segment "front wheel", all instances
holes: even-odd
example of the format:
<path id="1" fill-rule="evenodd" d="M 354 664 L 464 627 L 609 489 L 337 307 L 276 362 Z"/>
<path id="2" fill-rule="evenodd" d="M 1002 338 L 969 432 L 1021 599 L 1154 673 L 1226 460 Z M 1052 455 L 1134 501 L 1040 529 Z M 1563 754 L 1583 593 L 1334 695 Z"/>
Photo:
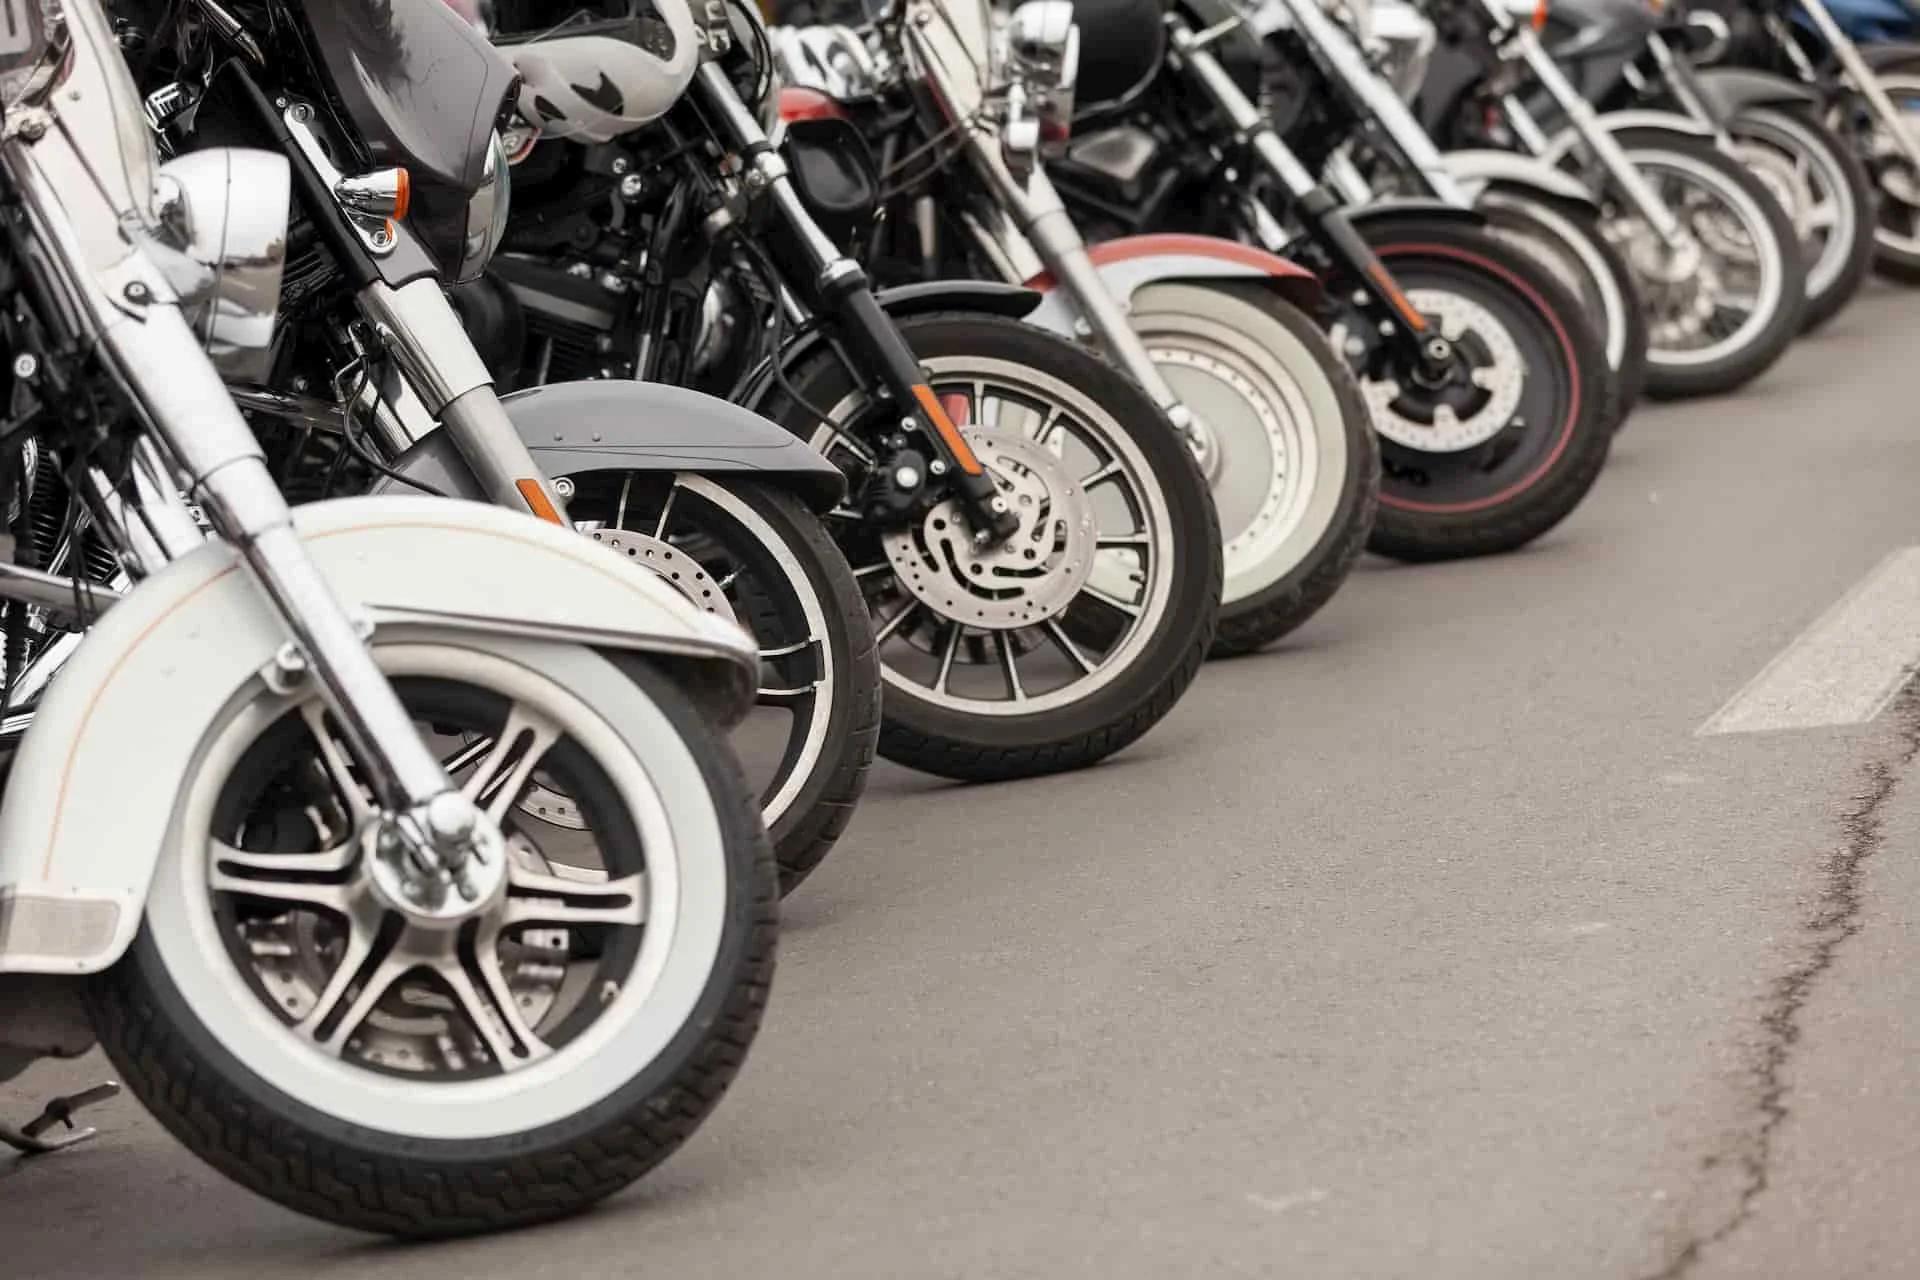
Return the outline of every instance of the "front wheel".
<path id="1" fill-rule="evenodd" d="M 1314 322 L 1263 286 L 1166 283 L 1147 286 L 1133 296 L 1130 318 L 1160 372 L 1196 417 L 1206 442 L 1201 459 L 1221 522 L 1226 572 L 1220 628 L 1211 653 L 1217 658 L 1254 651 L 1300 627 L 1331 599 L 1350 573 L 1374 524 L 1378 480 L 1378 451 L 1364 401 L 1348 369 Z"/>
<path id="2" fill-rule="evenodd" d="M 1807 112 L 1758 106 L 1741 112 L 1727 123 L 1734 151 L 1767 186 L 1786 212 L 1798 236 L 1807 268 L 1806 299 L 1801 322 L 1803 333 L 1834 317 L 1857 294 L 1872 266 L 1875 242 L 1869 231 L 1875 205 L 1871 179 L 1862 161 L 1831 128 Z"/>
<path id="3" fill-rule="evenodd" d="M 1783 355 L 1800 329 L 1808 275 L 1795 228 L 1766 185 L 1737 159 L 1696 138 L 1659 129 L 1625 129 L 1615 138 L 1633 164 L 1690 235 L 1679 249 L 1667 247 L 1616 191 L 1608 194 L 1608 234 L 1632 267 L 1647 314 L 1650 338 L 1649 396 L 1679 398 L 1728 392 L 1760 376 Z"/>
<path id="4" fill-rule="evenodd" d="M 1222 582 L 1221 532 L 1206 485 L 1184 441 L 1139 385 L 1075 344 L 1014 320 L 970 313 L 942 313 L 904 318 L 897 325 L 928 381 L 1021 521 L 1018 533 L 998 547 L 977 550 L 953 500 L 939 496 L 881 525 L 849 510 L 829 524 L 865 592 L 875 623 L 884 684 L 881 756 L 921 771 L 964 780 L 995 780 L 1039 775 L 1087 766 L 1139 739 L 1172 708 L 1196 674 L 1217 628 Z M 808 439 L 848 474 L 857 495 L 874 475 L 907 465 L 897 409 L 828 349 L 796 363 L 760 412 Z"/>
<path id="5" fill-rule="evenodd" d="M 696 607 L 745 627 L 759 645 L 763 675 L 754 710 L 732 734 L 732 743 L 761 797 L 762 817 L 774 844 L 783 895 L 792 891 L 822 862 L 849 824 L 874 760 L 880 719 L 880 678 L 870 618 L 849 566 L 814 514 L 789 493 L 731 476 L 607 471 L 572 477 L 571 515 L 580 531 L 650 569 Z M 563 798 L 542 793 L 554 801 L 553 820 L 578 820 Z"/>
<path id="6" fill-rule="evenodd" d="M 1528 251 L 1574 294 L 1583 311 L 1599 323 L 1612 380 L 1606 417 L 1613 431 L 1622 426 L 1645 391 L 1648 374 L 1649 337 L 1629 266 L 1603 235 L 1597 212 L 1583 212 L 1515 186 L 1493 182 L 1478 196 L 1474 207 L 1488 219 L 1487 229 L 1495 236 Z"/>
<path id="7" fill-rule="evenodd" d="M 1878 194 L 1874 270 L 1884 278 L 1906 285 L 1920 284 L 1920 170 L 1915 169 L 1894 129 L 1913 131 L 1920 116 L 1920 58 L 1874 69 L 1876 78 L 1900 117 L 1892 122 L 1881 119 L 1863 99 L 1852 99 L 1836 115 L 1834 123 L 1858 138 Z"/>
<path id="8" fill-rule="evenodd" d="M 1604 463 L 1611 434 L 1601 386 L 1609 375 L 1599 331 L 1561 284 L 1526 252 L 1472 227 L 1414 217 L 1362 221 L 1360 230 L 1414 307 L 1451 341 L 1456 361 L 1440 379 L 1400 367 L 1400 359 L 1371 323 L 1348 306 L 1358 283 L 1340 281 L 1333 335 L 1356 369 L 1381 442 L 1382 489 L 1371 550 L 1402 560 L 1434 560 L 1507 552 L 1537 538 L 1566 518 L 1590 491 Z"/>
<path id="9" fill-rule="evenodd" d="M 261 688 L 210 728 L 156 869 L 140 934 L 123 960 L 87 988 L 99 1040 L 140 1100 L 177 1139 L 223 1174 L 289 1208 L 345 1227 L 416 1238 L 513 1228 L 577 1211 L 632 1182 L 677 1148 L 715 1106 L 752 1044 L 772 980 L 777 914 L 775 867 L 753 798 L 727 745 L 662 674 L 575 646 L 501 637 L 414 635 L 375 639 L 375 656 L 454 780 L 487 806 L 507 838 L 497 858 L 474 865 L 472 899 L 438 899 L 371 838 L 380 824 L 334 724 L 309 683 L 283 695 Z M 568 794 L 583 820 L 578 827 L 541 822 L 524 800 L 540 786 Z"/>

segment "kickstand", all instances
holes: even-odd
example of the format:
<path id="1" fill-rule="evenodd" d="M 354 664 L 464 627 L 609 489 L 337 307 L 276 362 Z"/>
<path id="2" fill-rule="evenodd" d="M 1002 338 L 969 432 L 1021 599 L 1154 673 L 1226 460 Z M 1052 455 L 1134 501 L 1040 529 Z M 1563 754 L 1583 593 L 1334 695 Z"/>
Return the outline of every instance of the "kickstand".
<path id="1" fill-rule="evenodd" d="M 0 1143 L 13 1148 L 25 1157 L 61 1150 L 93 1138 L 97 1132 L 94 1128 L 75 1129 L 73 1118 L 74 1112 L 118 1095 L 121 1086 L 114 1082 L 105 1082 L 76 1094 L 51 1099 L 38 1117 L 16 1130 L 0 1122 Z M 70 1131 L 51 1138 L 40 1136 L 57 1124 Z"/>

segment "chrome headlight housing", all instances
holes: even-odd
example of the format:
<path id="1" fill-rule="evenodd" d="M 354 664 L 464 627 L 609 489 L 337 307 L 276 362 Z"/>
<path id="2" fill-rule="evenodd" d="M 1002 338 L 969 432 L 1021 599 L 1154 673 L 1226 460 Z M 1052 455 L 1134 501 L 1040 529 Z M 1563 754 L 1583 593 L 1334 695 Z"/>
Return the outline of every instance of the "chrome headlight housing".
<path id="1" fill-rule="evenodd" d="M 1435 27 L 1419 10 L 1402 0 L 1369 0 L 1370 24 L 1376 46 L 1384 50 L 1383 72 L 1400 98 L 1412 102 L 1423 83 L 1437 39 Z"/>
<path id="2" fill-rule="evenodd" d="M 510 209 L 510 165 L 503 141 L 496 130 L 492 136 L 483 170 L 482 182 L 468 202 L 462 257 L 456 283 L 475 279 L 483 272 L 504 238 Z"/>

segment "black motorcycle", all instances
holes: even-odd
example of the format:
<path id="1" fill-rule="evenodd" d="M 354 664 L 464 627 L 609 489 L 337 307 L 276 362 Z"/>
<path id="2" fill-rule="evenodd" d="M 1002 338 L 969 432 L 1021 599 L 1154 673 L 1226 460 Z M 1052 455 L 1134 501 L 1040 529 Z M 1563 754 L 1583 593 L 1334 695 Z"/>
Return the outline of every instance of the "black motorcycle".
<path id="1" fill-rule="evenodd" d="M 1143 390 L 1077 345 L 1019 322 L 1041 299 L 1019 287 L 949 280 L 875 293 L 863 268 L 838 246 L 848 226 L 870 217 L 879 185 L 862 152 L 839 131 L 777 126 L 778 88 L 759 14 L 731 2 L 686 97 L 656 119 L 606 142 L 536 141 L 514 167 L 515 199 L 483 344 L 507 352 L 523 386 L 571 376 L 675 382 L 723 393 L 804 437 L 847 474 L 851 496 L 828 521 L 872 609 L 886 686 L 880 754 L 924 771 L 972 781 L 1024 777 L 1086 766 L 1128 745 L 1167 713 L 1192 679 L 1217 626 L 1223 569 L 1217 521 L 1199 469 Z M 507 51 L 547 50 L 598 27 L 538 28 L 539 42 Z"/>

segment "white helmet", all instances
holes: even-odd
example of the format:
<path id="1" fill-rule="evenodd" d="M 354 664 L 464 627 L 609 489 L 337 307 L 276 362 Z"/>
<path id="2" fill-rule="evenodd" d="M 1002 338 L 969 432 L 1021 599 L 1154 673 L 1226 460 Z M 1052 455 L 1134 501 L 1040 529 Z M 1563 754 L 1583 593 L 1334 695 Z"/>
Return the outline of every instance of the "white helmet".
<path id="1" fill-rule="evenodd" d="M 701 44 L 687 0 L 654 0 L 653 7 L 664 24 L 663 39 L 648 41 L 663 51 L 602 35 L 564 36 L 506 48 L 523 81 L 519 97 L 519 114 L 548 137 L 600 144 L 645 125 L 663 115 L 686 91 L 698 67 Z"/>

